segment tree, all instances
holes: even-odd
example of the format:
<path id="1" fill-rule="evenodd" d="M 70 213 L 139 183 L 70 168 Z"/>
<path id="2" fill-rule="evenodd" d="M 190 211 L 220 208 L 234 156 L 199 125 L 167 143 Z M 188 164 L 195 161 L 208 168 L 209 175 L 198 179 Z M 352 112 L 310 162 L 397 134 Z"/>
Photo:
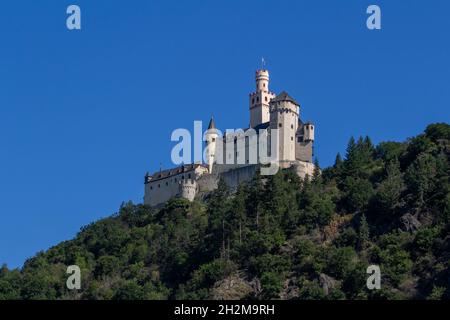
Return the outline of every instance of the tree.
<path id="1" fill-rule="evenodd" d="M 425 197 L 432 187 L 436 173 L 436 161 L 434 157 L 427 153 L 425 153 L 417 156 L 416 160 L 407 168 L 405 179 L 407 184 L 410 195 L 414 205 L 420 208 L 425 204 Z"/>
<path id="2" fill-rule="evenodd" d="M 364 138 L 360 137 L 356 143 L 355 140 L 352 136 L 349 142 L 347 147 L 346 160 L 344 164 L 343 171 L 345 176 L 353 178 L 367 178 L 372 172 L 374 164 L 374 158 L 375 150 L 371 141 L 369 137 Z"/>
<path id="3" fill-rule="evenodd" d="M 217 253 L 225 254 L 226 241 L 229 236 L 228 222 L 226 220 L 227 214 L 229 210 L 229 203 L 228 199 L 229 193 L 229 189 L 224 180 L 220 179 L 217 189 L 211 194 L 207 207 L 207 213 L 209 217 L 207 231 L 209 240 L 206 244 L 209 257 L 217 257 Z"/>
<path id="4" fill-rule="evenodd" d="M 380 212 L 391 213 L 397 207 L 401 206 L 400 199 L 405 189 L 405 185 L 403 179 L 403 177 L 400 171 L 400 164 L 395 158 L 387 164 L 385 169 L 386 173 L 385 179 L 379 184 L 376 190 L 375 200 L 377 208 L 376 210 Z"/>
<path id="5" fill-rule="evenodd" d="M 434 123 L 436 124 L 431 124 L 426 128 L 425 133 L 428 138 L 435 142 L 436 142 L 441 139 L 443 139 L 450 140 L 450 125 L 446 123 Z"/>
<path id="6" fill-rule="evenodd" d="M 373 187 L 371 183 L 366 179 L 359 178 L 347 177 L 344 182 L 344 189 L 346 192 L 344 199 L 344 202 L 348 210 L 351 212 L 364 210 L 368 205 L 370 200 L 374 193 Z"/>
<path id="7" fill-rule="evenodd" d="M 359 228 L 359 235 L 358 233 L 359 239 L 359 244 L 360 248 L 364 249 L 369 241 L 369 226 L 366 219 L 365 215 L 363 214 L 360 219 Z"/>
<path id="8" fill-rule="evenodd" d="M 126 281 L 120 285 L 116 292 L 116 293 L 113 298 L 115 300 L 143 300 L 145 296 L 143 288 L 133 281 Z"/>
<path id="9" fill-rule="evenodd" d="M 280 274 L 275 272 L 266 272 L 262 274 L 261 279 L 261 284 L 263 296 L 264 299 L 269 299 L 278 298 L 282 288 L 283 284 L 282 285 L 282 280 L 283 280 Z"/>
<path id="10" fill-rule="evenodd" d="M 307 228 L 311 229 L 318 226 L 323 226 L 327 225 L 330 221 L 335 210 L 335 205 L 329 195 L 324 193 L 320 194 L 313 186 L 310 182 L 306 181 L 301 192 L 299 196 L 300 222 L 304 224 Z"/>

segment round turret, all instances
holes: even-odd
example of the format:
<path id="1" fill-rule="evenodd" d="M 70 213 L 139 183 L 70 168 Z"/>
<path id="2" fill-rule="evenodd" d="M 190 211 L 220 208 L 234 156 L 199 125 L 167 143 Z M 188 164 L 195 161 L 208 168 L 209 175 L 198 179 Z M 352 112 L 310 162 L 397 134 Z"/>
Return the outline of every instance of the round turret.
<path id="1" fill-rule="evenodd" d="M 269 74 L 268 70 L 257 70 L 256 73 L 255 77 L 256 83 L 256 91 L 259 92 L 259 91 L 268 92 L 269 90 Z"/>
<path id="2" fill-rule="evenodd" d="M 214 119 L 212 117 L 211 119 L 208 128 L 208 129 L 205 133 L 205 148 L 206 146 L 204 158 L 205 162 L 209 165 L 209 173 L 212 173 L 212 168 L 215 161 L 217 140 L 219 136 L 218 131 L 215 125 Z"/>
<path id="3" fill-rule="evenodd" d="M 181 182 L 180 183 L 180 197 L 181 197 L 190 201 L 193 201 L 196 195 L 197 191 L 197 184 L 196 180 L 192 179 L 186 179 Z"/>

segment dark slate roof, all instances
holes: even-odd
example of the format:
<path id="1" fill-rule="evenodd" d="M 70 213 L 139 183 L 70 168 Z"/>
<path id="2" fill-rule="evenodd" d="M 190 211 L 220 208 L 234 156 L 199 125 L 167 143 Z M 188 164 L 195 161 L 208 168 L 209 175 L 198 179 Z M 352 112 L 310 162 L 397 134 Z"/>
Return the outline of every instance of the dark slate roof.
<path id="1" fill-rule="evenodd" d="M 272 98 L 271 102 L 275 102 L 288 101 L 298 106 L 299 106 L 299 102 L 298 104 L 292 97 L 291 98 L 287 92 L 283 91 L 273 99 Z"/>
<path id="2" fill-rule="evenodd" d="M 257 126 L 253 128 L 255 131 L 259 133 L 260 130 L 267 129 L 269 127 L 270 123 L 271 122 L 266 122 L 264 123 L 258 124 Z"/>
<path id="3" fill-rule="evenodd" d="M 211 119 L 209 123 L 208 129 L 216 129 L 216 127 L 215 122 L 213 117 L 211 117 Z"/>
<path id="4" fill-rule="evenodd" d="M 194 170 L 199 167 L 204 165 L 200 164 L 187 164 L 178 167 L 166 170 L 160 171 L 157 172 L 151 175 L 146 175 L 146 183 L 147 183 L 167 178 L 182 173 L 188 172 Z"/>

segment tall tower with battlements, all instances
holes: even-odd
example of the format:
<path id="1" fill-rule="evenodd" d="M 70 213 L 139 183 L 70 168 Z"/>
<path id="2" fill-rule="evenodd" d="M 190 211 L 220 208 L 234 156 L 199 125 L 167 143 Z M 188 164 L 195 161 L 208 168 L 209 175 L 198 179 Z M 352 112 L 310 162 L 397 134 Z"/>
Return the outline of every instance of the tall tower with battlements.
<path id="1" fill-rule="evenodd" d="M 250 118 L 250 127 L 254 128 L 259 125 L 267 122 L 270 120 L 269 105 L 270 101 L 275 97 L 275 94 L 269 91 L 269 74 L 268 70 L 261 70 L 256 71 L 255 77 L 256 83 L 256 91 L 250 94 L 249 100 Z"/>
<path id="2" fill-rule="evenodd" d="M 279 161 L 296 161 L 296 139 L 295 139 L 298 127 L 299 117 L 299 104 L 291 97 L 284 91 L 275 98 L 271 100 L 270 107 L 270 129 L 279 129 Z"/>

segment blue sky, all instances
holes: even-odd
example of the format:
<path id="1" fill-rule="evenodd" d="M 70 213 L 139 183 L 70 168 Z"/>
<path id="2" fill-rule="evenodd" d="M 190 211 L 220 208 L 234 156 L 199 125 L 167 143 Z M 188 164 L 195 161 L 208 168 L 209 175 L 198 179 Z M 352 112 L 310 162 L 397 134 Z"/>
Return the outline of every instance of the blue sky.
<path id="1" fill-rule="evenodd" d="M 285 90 L 302 104 L 301 117 L 316 123 L 316 154 L 323 167 L 332 164 L 337 152 L 343 152 L 350 136 L 369 135 L 376 142 L 384 140 L 402 140 L 420 133 L 428 123 L 450 121 L 450 41 L 450 1 L 426 0 L 264 1 L 199 1 L 164 1 L 10 0 L 1 2 L 0 11 L 0 260 L 15 268 L 37 252 L 74 236 L 81 226 L 114 213 L 122 201 L 141 202 L 143 195 L 143 177 L 145 172 L 170 167 L 171 133 L 174 128 L 192 129 L 194 120 L 206 121 L 213 114 L 220 129 L 246 127 L 249 121 L 248 93 L 254 89 L 254 72 L 263 56 L 271 73 L 271 89 L 277 92 Z M 378 3 L 382 11 L 382 31 L 369 31 L 365 26 L 367 6 Z M 80 5 L 82 12 L 82 31 L 68 31 L 66 27 L 66 8 L 71 4 Z"/>

